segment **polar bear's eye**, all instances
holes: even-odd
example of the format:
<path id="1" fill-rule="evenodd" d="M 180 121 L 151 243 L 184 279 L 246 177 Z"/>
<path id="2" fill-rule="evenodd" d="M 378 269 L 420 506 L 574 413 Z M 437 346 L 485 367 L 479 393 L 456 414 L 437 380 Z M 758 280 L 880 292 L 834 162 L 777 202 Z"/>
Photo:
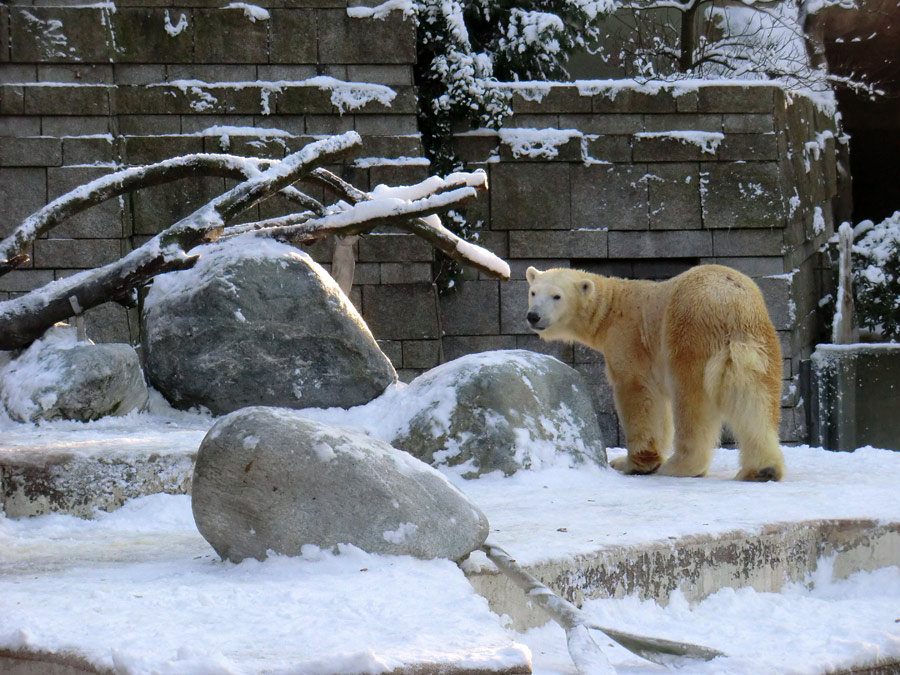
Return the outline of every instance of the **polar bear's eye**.
<path id="1" fill-rule="evenodd" d="M 553 296 L 553 300 L 559 300 L 561 299 L 561 295 L 557 294 Z"/>
<path id="2" fill-rule="evenodd" d="M 530 296 L 533 297 L 536 295 L 536 292 L 532 290 L 530 293 Z"/>

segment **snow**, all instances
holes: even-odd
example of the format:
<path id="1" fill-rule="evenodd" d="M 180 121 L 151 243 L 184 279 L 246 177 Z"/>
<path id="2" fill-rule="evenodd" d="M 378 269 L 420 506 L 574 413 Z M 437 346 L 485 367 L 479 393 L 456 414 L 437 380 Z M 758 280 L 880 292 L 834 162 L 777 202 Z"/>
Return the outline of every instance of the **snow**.
<path id="1" fill-rule="evenodd" d="M 547 128 L 543 129 L 519 128 L 505 128 L 498 131 L 501 142 L 509 146 L 514 157 L 540 158 L 551 159 L 558 156 L 558 147 L 575 138 L 581 138 L 582 134 L 579 130 Z"/>
<path id="2" fill-rule="evenodd" d="M 233 2 L 224 7 L 227 9 L 242 9 L 246 17 L 254 24 L 257 20 L 264 21 L 270 19 L 270 13 L 265 9 L 256 5 L 249 4 L 242 2 Z"/>
<path id="3" fill-rule="evenodd" d="M 667 138 L 676 140 L 682 143 L 692 144 L 700 147 L 704 153 L 715 154 L 717 148 L 724 139 L 724 134 L 720 132 L 709 132 L 693 130 L 671 130 L 673 131 L 651 132 L 638 132 L 634 134 L 634 138 L 652 138 L 656 139 L 663 138 Z"/>
<path id="4" fill-rule="evenodd" d="M 122 509 L 86 520 L 56 514 L 14 521 L 0 516 L 0 648 L 57 651 L 73 649 L 93 664 L 127 673 L 254 673 L 258 672 L 379 673 L 406 665 L 433 662 L 462 666 L 503 668 L 532 663 L 538 675 L 574 674 L 563 631 L 554 624 L 516 634 L 475 595 L 459 567 L 447 561 L 370 555 L 347 545 L 332 553 L 307 546 L 299 558 L 272 556 L 264 562 L 222 563 L 195 529 L 188 496 L 154 495 L 129 501 Z M 558 464 L 504 478 L 498 473 L 469 482 L 449 471 L 444 474 L 479 504 L 491 521 L 492 539 L 512 553 L 521 565 L 690 535 L 762 530 L 766 524 L 788 520 L 859 518 L 895 523 L 900 517 L 900 454 L 869 447 L 843 454 L 801 447 L 785 448 L 788 473 L 783 483 L 747 484 L 730 481 L 737 468 L 737 451 L 718 450 L 708 478 L 626 477 L 609 470 Z M 676 590 L 665 607 L 633 597 L 587 602 L 584 609 L 599 625 L 707 645 L 725 651 L 729 657 L 681 669 L 691 673 L 816 673 L 900 656 L 900 568 L 891 567 L 835 581 L 828 559 L 805 584 L 789 584 L 778 594 L 725 588 L 693 606 Z M 89 423 L 45 423 L 38 426 L 0 421 L 4 444 L 15 447 L 37 439 L 49 446 L 111 448 L 115 435 L 157 439 L 174 450 L 194 448 L 213 420 L 201 415 L 171 411 L 158 403 L 153 413 Z M 643 661 L 593 633 L 619 674 L 665 673 L 664 669 Z M 356 409 L 357 425 L 391 435 L 390 394 L 382 407 Z M 353 415 L 336 410 L 309 412 L 318 419 Z M 490 564 L 480 553 L 464 566 L 469 570 Z M 383 533 L 386 538 L 403 538 L 407 526 Z M 128 628 L 109 632 L 111 622 Z"/>

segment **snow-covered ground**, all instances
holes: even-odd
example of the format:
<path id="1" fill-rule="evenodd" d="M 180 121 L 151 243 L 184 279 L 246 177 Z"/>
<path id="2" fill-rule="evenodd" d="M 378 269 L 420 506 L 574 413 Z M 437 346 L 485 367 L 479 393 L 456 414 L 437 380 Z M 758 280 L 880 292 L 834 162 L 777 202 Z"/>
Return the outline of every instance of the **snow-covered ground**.
<path id="1" fill-rule="evenodd" d="M 120 510 L 89 521 L 57 514 L 16 521 L 0 517 L 0 649 L 74 650 L 93 663 L 131 673 L 379 673 L 407 664 L 427 663 L 503 668 L 532 661 L 535 673 L 574 673 L 562 629 L 552 624 L 523 633 L 513 632 L 472 589 L 459 567 L 452 563 L 370 555 L 349 546 L 334 554 L 309 547 L 302 557 L 226 563 L 219 560 L 194 527 L 189 496 L 154 495 L 131 501 Z M 708 478 L 627 477 L 594 468 L 571 469 L 562 464 L 503 478 L 494 474 L 472 482 L 450 476 L 489 516 L 493 539 L 524 565 L 612 546 L 641 544 L 693 534 L 713 535 L 740 529 L 753 532 L 772 522 L 866 517 L 885 522 L 900 522 L 900 454 L 866 447 L 848 455 L 803 447 L 785 448 L 788 472 L 784 483 L 747 484 L 730 481 L 737 468 L 737 452 L 720 449 Z M 725 589 L 692 606 L 676 591 L 665 607 L 635 598 L 590 601 L 584 608 L 602 624 L 634 632 L 703 644 L 726 652 L 728 657 L 680 668 L 683 673 L 818 673 L 900 657 L 900 569 L 894 566 L 836 581 L 826 559 L 807 584 L 790 584 L 779 593 Z M 187 414 L 163 417 L 146 414 L 88 424 L 56 423 L 38 427 L 0 422 L 0 450 L 35 442 L 84 448 L 125 435 L 172 448 L 196 444 L 212 420 Z M 619 672 L 639 674 L 665 671 L 614 646 L 607 651 Z M 478 553 L 473 564 L 486 563 Z"/>

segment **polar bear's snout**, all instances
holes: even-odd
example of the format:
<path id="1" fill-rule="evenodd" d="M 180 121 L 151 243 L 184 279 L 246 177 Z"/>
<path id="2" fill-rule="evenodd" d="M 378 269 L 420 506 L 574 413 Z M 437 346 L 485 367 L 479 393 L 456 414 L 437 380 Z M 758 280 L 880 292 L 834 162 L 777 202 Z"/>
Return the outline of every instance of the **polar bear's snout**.
<path id="1" fill-rule="evenodd" d="M 527 311 L 526 318 L 528 323 L 532 330 L 538 331 L 542 330 L 545 326 L 540 326 L 541 320 L 541 315 L 534 311 Z"/>

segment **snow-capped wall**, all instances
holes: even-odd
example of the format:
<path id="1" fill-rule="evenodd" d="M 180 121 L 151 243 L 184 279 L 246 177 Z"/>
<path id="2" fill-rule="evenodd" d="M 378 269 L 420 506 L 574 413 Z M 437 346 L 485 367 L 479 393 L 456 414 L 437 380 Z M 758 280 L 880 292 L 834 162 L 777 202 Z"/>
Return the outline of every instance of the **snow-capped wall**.
<path id="1" fill-rule="evenodd" d="M 488 349 L 521 348 L 549 351 L 582 372 L 593 385 L 608 445 L 621 443 L 599 356 L 578 348 L 542 344 L 528 330 L 524 318 L 526 266 L 576 266 L 605 273 L 652 278 L 669 277 L 696 263 L 715 262 L 737 267 L 759 281 L 783 340 L 785 388 L 782 439 L 793 442 L 807 437 L 799 372 L 818 335 L 818 248 L 832 233 L 847 187 L 839 178 L 839 157 L 846 154 L 843 136 L 826 107 L 776 86 L 754 83 L 680 81 L 669 85 L 597 80 L 564 84 L 508 83 L 514 112 L 501 131 L 469 130 L 455 136 L 456 151 L 473 168 L 486 168 L 491 191 L 466 209 L 470 222 L 482 221 L 477 242 L 512 262 L 513 279 L 505 284 L 468 274 L 449 295 L 437 296 L 433 249 L 412 235 L 378 233 L 359 239 L 352 300 L 404 380 L 457 356 Z M 414 85 L 415 27 L 401 10 L 373 13 L 332 0 L 277 0 L 210 8 L 186 2 L 163 8 L 148 0 L 124 0 L 118 3 L 71 6 L 0 5 L 0 205 L 0 238 L 50 199 L 117 166 L 145 163 L 202 150 L 278 158 L 318 136 L 356 128 L 363 138 L 362 153 L 339 168 L 343 176 L 364 190 L 380 184 L 411 184 L 432 173 L 418 132 Z M 33 245 L 31 267 L 0 277 L 0 299 L 35 288 L 72 270 L 107 263 L 224 190 L 224 179 L 207 177 L 151 188 L 82 213 Z M 110 304 L 87 313 L 92 338 L 140 341 L 134 315 Z M 277 216 L 286 206 L 276 198 L 258 206 L 258 217 Z M 310 254 L 328 267 L 332 243 L 311 246 Z"/>

